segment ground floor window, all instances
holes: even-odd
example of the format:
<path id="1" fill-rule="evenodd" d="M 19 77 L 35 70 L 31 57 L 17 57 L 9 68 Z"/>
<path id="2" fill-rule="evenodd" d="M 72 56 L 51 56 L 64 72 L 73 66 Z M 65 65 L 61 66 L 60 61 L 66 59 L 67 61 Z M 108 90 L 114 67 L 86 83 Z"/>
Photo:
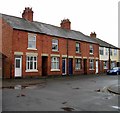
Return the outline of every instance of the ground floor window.
<path id="1" fill-rule="evenodd" d="M 116 62 L 115 61 L 111 61 L 111 68 L 116 67 Z"/>
<path id="2" fill-rule="evenodd" d="M 27 56 L 26 61 L 26 69 L 29 70 L 37 70 L 37 56 Z"/>
<path id="3" fill-rule="evenodd" d="M 108 69 L 108 62 L 106 61 L 103 62 L 104 66 L 104 69 Z"/>
<path id="4" fill-rule="evenodd" d="M 51 69 L 59 69 L 59 57 L 52 57 L 51 60 Z"/>
<path id="5" fill-rule="evenodd" d="M 75 69 L 78 70 L 82 69 L 82 60 L 80 59 L 75 59 Z"/>
<path id="6" fill-rule="evenodd" d="M 94 59 L 90 59 L 89 62 L 89 69 L 94 69 Z"/>

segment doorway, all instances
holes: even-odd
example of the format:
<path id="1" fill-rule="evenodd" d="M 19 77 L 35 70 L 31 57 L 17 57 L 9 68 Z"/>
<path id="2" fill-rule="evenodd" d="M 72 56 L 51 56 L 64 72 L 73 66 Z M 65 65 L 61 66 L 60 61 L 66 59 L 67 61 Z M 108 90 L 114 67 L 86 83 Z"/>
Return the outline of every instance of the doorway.
<path id="1" fill-rule="evenodd" d="M 87 74 L 87 59 L 85 59 L 83 60 L 84 68 L 84 74 Z"/>
<path id="2" fill-rule="evenodd" d="M 15 59 L 15 77 L 22 77 L 22 57 L 20 56 L 16 56 Z"/>
<path id="3" fill-rule="evenodd" d="M 48 58 L 47 56 L 42 56 L 42 76 L 47 76 L 47 70 Z"/>
<path id="4" fill-rule="evenodd" d="M 63 58 L 62 61 L 62 75 L 66 75 L 66 58 Z"/>
<path id="5" fill-rule="evenodd" d="M 98 60 L 96 60 L 96 74 L 98 74 Z"/>
<path id="6" fill-rule="evenodd" d="M 69 58 L 69 75 L 72 75 L 73 73 L 73 59 L 71 58 Z"/>

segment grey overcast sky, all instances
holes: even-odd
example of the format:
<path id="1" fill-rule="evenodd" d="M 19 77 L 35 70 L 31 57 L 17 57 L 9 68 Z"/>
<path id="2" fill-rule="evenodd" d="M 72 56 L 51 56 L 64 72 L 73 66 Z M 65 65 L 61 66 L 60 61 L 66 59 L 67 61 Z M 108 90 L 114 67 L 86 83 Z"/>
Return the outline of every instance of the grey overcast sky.
<path id="1" fill-rule="evenodd" d="M 50 24 L 57 26 L 61 26 L 60 25 L 61 20 L 68 18 L 71 22 L 71 29 L 74 30 L 79 31 L 86 35 L 90 35 L 90 33 L 95 31 L 97 35 L 97 38 L 99 38 L 103 40 L 116 46 L 118 46 L 118 4 L 119 0 L 1 0 L 0 7 L 0 13 L 21 17 L 23 11 L 25 7 L 32 7 L 32 8 L 34 12 L 34 21 L 37 21 L 45 23 Z"/>

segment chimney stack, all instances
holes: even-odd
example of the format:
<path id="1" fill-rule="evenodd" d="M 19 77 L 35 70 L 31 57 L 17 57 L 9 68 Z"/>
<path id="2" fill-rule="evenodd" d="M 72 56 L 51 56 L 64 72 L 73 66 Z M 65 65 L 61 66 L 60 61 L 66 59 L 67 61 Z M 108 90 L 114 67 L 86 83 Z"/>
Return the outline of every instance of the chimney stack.
<path id="1" fill-rule="evenodd" d="M 27 7 L 27 9 L 26 7 L 22 14 L 22 18 L 26 19 L 27 20 L 32 22 L 33 20 L 33 13 L 32 8 Z"/>
<path id="2" fill-rule="evenodd" d="M 70 30 L 71 28 L 71 23 L 69 19 L 64 19 L 63 21 L 62 19 L 60 26 L 61 24 L 61 28 L 68 29 Z"/>
<path id="3" fill-rule="evenodd" d="M 94 32 L 95 33 L 91 32 L 90 37 L 92 38 L 96 38 L 96 33 Z"/>

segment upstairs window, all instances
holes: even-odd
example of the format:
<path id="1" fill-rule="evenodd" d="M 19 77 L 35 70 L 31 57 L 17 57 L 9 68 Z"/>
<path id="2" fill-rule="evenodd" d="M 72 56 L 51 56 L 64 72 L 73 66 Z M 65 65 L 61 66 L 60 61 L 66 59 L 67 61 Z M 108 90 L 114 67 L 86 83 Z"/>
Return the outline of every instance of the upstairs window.
<path id="1" fill-rule="evenodd" d="M 90 48 L 90 54 L 93 54 L 94 51 L 93 46 L 91 43 Z"/>
<path id="2" fill-rule="evenodd" d="M 100 47 L 100 51 L 99 49 L 100 55 L 104 55 L 104 48 L 102 47 Z"/>
<path id="3" fill-rule="evenodd" d="M 58 51 L 58 40 L 56 39 L 52 39 L 52 51 Z"/>
<path id="4" fill-rule="evenodd" d="M 34 35 L 28 35 L 28 49 L 36 49 L 36 36 Z"/>
<path id="5" fill-rule="evenodd" d="M 109 51 L 108 48 L 105 48 L 105 55 L 108 55 Z"/>
<path id="6" fill-rule="evenodd" d="M 115 48 L 114 50 L 114 56 L 118 55 L 117 54 L 117 50 Z"/>
<path id="7" fill-rule="evenodd" d="M 80 53 L 80 43 L 76 42 L 76 53 Z"/>

